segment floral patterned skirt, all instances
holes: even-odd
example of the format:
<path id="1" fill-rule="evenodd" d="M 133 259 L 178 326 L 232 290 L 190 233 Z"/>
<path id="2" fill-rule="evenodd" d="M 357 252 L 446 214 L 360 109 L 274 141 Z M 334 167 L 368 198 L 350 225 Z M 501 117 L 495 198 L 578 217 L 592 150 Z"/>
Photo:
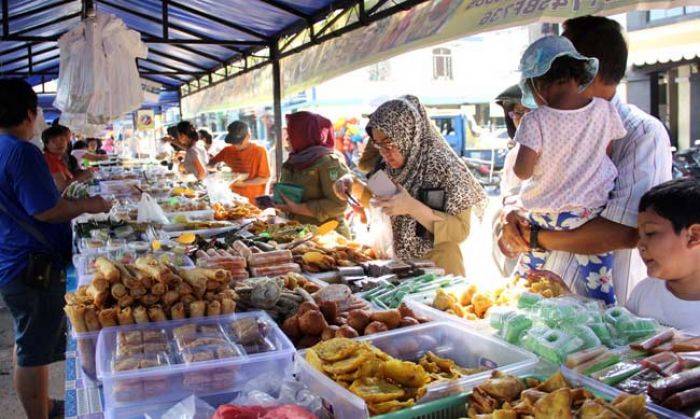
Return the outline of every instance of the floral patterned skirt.
<path id="1" fill-rule="evenodd" d="M 574 278 L 563 278 L 574 292 L 584 296 L 601 300 L 610 305 L 615 305 L 615 295 L 613 287 L 613 280 L 612 271 L 614 259 L 613 251 L 601 254 L 587 255 L 573 255 L 578 264 Z M 579 227 L 599 215 L 603 208 L 598 209 L 585 209 L 556 213 L 531 213 L 528 217 L 530 222 L 542 229 L 560 231 L 572 230 Z M 530 270 L 542 270 L 551 252 L 545 251 L 531 251 L 520 256 L 516 270 L 521 277 L 526 277 Z"/>

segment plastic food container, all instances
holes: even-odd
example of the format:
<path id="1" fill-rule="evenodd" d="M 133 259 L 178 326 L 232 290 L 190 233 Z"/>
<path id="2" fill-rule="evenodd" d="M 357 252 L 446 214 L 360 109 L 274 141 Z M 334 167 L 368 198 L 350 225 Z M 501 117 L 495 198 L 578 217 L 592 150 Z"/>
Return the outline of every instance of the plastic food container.
<path id="1" fill-rule="evenodd" d="M 142 255 L 135 252 L 122 251 L 116 252 L 100 252 L 85 254 L 73 255 L 73 262 L 79 279 L 78 284 L 83 285 L 90 283 L 95 272 L 94 261 L 99 257 L 103 257 L 126 264 L 134 263 L 137 258 Z M 171 264 L 178 267 L 185 268 L 190 268 L 195 266 L 194 262 L 186 255 L 169 252 L 151 252 L 152 255 L 162 262 Z"/>
<path id="2" fill-rule="evenodd" d="M 99 331 L 94 332 L 76 333 L 71 327 L 71 336 L 76 342 L 76 351 L 80 366 L 85 376 L 93 380 L 97 380 L 96 369 L 96 349 Z"/>
<path id="3" fill-rule="evenodd" d="M 584 386 L 612 400 L 623 392 L 618 389 L 602 383 L 592 378 L 580 374 L 570 369 L 565 366 L 561 366 L 561 370 L 566 379 L 573 385 L 578 386 Z M 647 401 L 647 410 L 661 418 L 676 419 L 686 419 L 689 417 L 681 413 L 665 408 L 649 401 Z"/>
<path id="4" fill-rule="evenodd" d="M 177 401 L 194 394 L 200 397 L 238 391 L 251 379 L 267 372 L 284 371 L 293 363 L 294 349 L 291 343 L 266 313 L 259 311 L 221 316 L 108 328 L 100 331 L 97 346 L 97 377 L 103 382 L 105 407 L 106 411 L 137 405 L 150 405 Z"/>
<path id="5" fill-rule="evenodd" d="M 402 301 L 417 314 L 427 316 L 439 320 L 451 322 L 457 321 L 471 329 L 478 330 L 485 333 L 492 334 L 496 332 L 490 325 L 488 319 L 468 320 L 460 317 L 432 307 L 432 303 L 435 296 L 436 291 L 429 291 L 423 293 L 408 295 Z M 457 289 L 463 289 L 464 286 L 453 287 L 445 288 L 446 291 Z M 493 307 L 492 310 L 497 307 Z"/>
<path id="6" fill-rule="evenodd" d="M 481 366 L 511 374 L 517 374 L 533 367 L 539 361 L 535 356 L 521 349 L 489 336 L 485 336 L 463 328 L 458 324 L 436 321 L 406 329 L 399 329 L 383 333 L 357 338 L 361 341 L 366 341 L 397 359 L 416 361 L 428 351 L 453 360 L 459 365 L 468 368 Z M 310 388 L 310 390 L 324 399 L 337 419 L 369 418 L 369 413 L 364 400 L 355 395 L 312 367 L 305 359 L 306 350 L 298 351 L 296 361 L 297 379 Z M 428 386 L 426 394 L 419 402 L 427 402 L 467 391 L 489 378 L 491 374 L 490 370 L 461 378 L 457 380 L 436 382 Z"/>

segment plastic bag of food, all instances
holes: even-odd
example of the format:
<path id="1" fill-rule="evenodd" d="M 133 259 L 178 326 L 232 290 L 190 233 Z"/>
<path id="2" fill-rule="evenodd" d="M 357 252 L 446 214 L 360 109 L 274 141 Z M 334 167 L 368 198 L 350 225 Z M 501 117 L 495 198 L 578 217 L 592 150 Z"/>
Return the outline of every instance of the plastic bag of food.
<path id="1" fill-rule="evenodd" d="M 147 193 L 143 193 L 140 201 L 138 205 L 138 209 L 137 222 L 141 223 L 145 223 L 149 222 L 163 224 L 169 224 L 170 222 L 163 210 L 158 204 L 155 198 Z"/>
<path id="2" fill-rule="evenodd" d="M 367 211 L 368 221 L 368 226 L 367 233 L 362 239 L 361 243 L 373 249 L 378 252 L 378 256 L 383 259 L 393 259 L 394 255 L 393 246 L 393 231 L 390 217 L 382 212 L 381 208 L 370 206 Z"/>

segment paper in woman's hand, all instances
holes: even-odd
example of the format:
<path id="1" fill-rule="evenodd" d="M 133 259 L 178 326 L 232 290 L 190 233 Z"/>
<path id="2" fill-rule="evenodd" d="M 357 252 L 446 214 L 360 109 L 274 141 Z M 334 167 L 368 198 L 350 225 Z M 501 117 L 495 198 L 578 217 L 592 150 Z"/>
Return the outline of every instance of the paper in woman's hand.
<path id="1" fill-rule="evenodd" d="M 373 175 L 368 179 L 367 186 L 373 194 L 374 196 L 383 197 L 392 196 L 398 193 L 398 189 L 394 183 L 391 180 L 384 170 L 379 170 Z"/>

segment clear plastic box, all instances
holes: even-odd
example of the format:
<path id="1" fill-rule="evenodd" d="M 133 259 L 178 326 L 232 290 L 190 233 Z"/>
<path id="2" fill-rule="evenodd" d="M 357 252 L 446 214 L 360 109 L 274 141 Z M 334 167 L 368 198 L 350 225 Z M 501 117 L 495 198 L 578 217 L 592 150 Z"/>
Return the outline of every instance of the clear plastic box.
<path id="1" fill-rule="evenodd" d="M 426 316 L 437 320 L 441 320 L 450 322 L 457 321 L 470 328 L 476 330 L 489 334 L 495 334 L 496 330 L 492 327 L 487 319 L 472 320 L 468 320 L 432 307 L 432 302 L 435 296 L 435 291 L 429 291 L 423 293 L 408 295 L 402 301 L 417 314 Z M 447 291 L 464 288 L 464 286 L 458 286 L 444 289 Z"/>
<path id="2" fill-rule="evenodd" d="M 407 329 L 400 329 L 359 338 L 360 341 L 366 341 L 397 359 L 416 361 L 428 351 L 453 360 L 459 365 L 467 368 L 482 366 L 492 369 L 497 368 L 505 373 L 516 374 L 532 368 L 538 361 L 535 356 L 521 349 L 489 336 L 482 335 L 461 327 L 459 323 L 435 321 Z M 296 374 L 299 381 L 309 387 L 311 391 L 323 398 L 337 419 L 348 419 L 369 418 L 369 413 L 363 400 L 312 367 L 305 359 L 306 350 L 297 352 L 296 363 Z M 426 395 L 419 402 L 425 402 L 468 391 L 490 377 L 492 371 L 485 371 L 455 380 L 437 382 L 428 386 Z"/>
<path id="3" fill-rule="evenodd" d="M 99 332 L 97 347 L 97 376 L 103 385 L 105 410 L 112 410 L 130 406 L 173 402 L 194 394 L 199 397 L 238 391 L 251 379 L 266 372 L 283 371 L 292 365 L 294 354 L 294 346 L 266 313 L 259 311 L 221 316 L 106 328 Z"/>
<path id="4" fill-rule="evenodd" d="M 110 180 L 100 181 L 100 195 L 128 195 L 135 194 L 139 191 L 135 187 L 140 187 L 140 180 L 136 179 L 125 179 L 123 180 Z"/>
<path id="5" fill-rule="evenodd" d="M 613 387 L 607 385 L 597 380 L 578 373 L 562 365 L 561 370 L 566 379 L 574 386 L 584 386 L 608 398 L 613 399 L 623 392 L 622 391 Z M 661 418 L 674 419 L 685 419 L 689 418 L 685 414 L 668 409 L 651 402 L 647 401 L 647 410 Z"/>
<path id="6" fill-rule="evenodd" d="M 98 257 L 104 257 L 111 260 L 118 260 L 124 263 L 133 263 L 141 254 L 125 250 L 116 252 L 100 252 L 85 254 L 74 255 L 73 261 L 79 280 L 78 285 L 87 285 L 92 279 L 93 274 L 95 273 L 94 262 Z M 170 263 L 177 267 L 188 268 L 195 266 L 194 262 L 187 256 L 170 252 L 150 252 L 158 259 Z"/>

